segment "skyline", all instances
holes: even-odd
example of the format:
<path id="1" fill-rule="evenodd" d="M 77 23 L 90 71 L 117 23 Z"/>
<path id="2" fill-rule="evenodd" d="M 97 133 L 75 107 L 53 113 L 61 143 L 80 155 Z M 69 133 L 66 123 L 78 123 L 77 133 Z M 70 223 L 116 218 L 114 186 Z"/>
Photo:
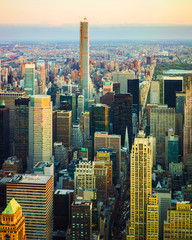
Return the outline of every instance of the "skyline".
<path id="1" fill-rule="evenodd" d="M 192 40 L 192 25 L 178 26 L 153 26 L 123 25 L 113 25 L 115 26 L 107 25 L 102 26 L 98 25 L 90 25 L 89 32 L 90 37 L 90 41 L 97 41 L 101 40 L 106 41 L 116 41 L 120 40 L 125 41 L 138 40 L 136 41 L 149 40 L 156 40 L 154 41 L 163 40 Z M 0 25 L 0 42 L 31 41 L 79 41 L 80 35 L 79 23 L 65 26 L 55 27 L 39 25 L 29 25 L 31 26 L 23 25 L 16 26 L 10 25 Z"/>

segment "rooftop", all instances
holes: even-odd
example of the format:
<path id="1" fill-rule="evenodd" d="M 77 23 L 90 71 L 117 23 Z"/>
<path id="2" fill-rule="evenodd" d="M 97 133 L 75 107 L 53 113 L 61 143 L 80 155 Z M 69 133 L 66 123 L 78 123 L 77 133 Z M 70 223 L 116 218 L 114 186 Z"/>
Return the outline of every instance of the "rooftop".
<path id="1" fill-rule="evenodd" d="M 70 193 L 74 193 L 74 190 L 70 189 L 57 189 L 54 194 L 62 195 L 66 195 Z"/>
<path id="2" fill-rule="evenodd" d="M 49 181 L 52 176 L 46 175 L 41 175 L 41 176 L 30 174 L 20 174 L 16 175 L 12 178 L 10 182 L 14 183 L 18 183 L 35 184 L 45 184 Z"/>

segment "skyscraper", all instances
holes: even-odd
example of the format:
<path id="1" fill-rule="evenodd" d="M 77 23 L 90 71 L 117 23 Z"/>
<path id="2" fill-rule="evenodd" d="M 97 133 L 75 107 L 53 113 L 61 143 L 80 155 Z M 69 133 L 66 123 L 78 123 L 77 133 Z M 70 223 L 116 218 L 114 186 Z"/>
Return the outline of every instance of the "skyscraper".
<path id="1" fill-rule="evenodd" d="M 4 102 L 3 100 L 0 106 L 0 168 L 1 168 L 4 161 L 9 155 L 9 108 L 6 107 Z"/>
<path id="2" fill-rule="evenodd" d="M 13 145 L 14 140 L 14 136 L 15 120 L 15 99 L 26 96 L 26 93 L 24 92 L 15 92 L 1 91 L 0 94 L 0 104 L 3 101 L 5 101 L 6 107 L 10 108 L 9 109 L 9 136 L 10 150 L 9 148 L 10 155 L 14 155 L 14 143 Z"/>
<path id="3" fill-rule="evenodd" d="M 27 239 L 32 240 L 52 240 L 53 222 L 53 176 L 49 176 L 41 175 L 43 176 L 33 175 L 28 174 L 26 175 L 15 175 L 7 184 L 7 204 L 13 197 L 22 207 L 23 212 L 26 219 L 26 235 Z"/>
<path id="4" fill-rule="evenodd" d="M 80 122 L 80 127 L 83 137 L 83 142 L 84 146 L 87 145 L 87 140 L 90 139 L 90 112 L 86 111 L 85 113 L 81 115 Z"/>
<path id="5" fill-rule="evenodd" d="M 183 77 L 174 77 L 164 76 L 163 79 L 163 103 L 168 105 L 168 107 L 173 108 L 177 107 L 176 106 L 176 92 L 184 90 L 183 89 Z"/>
<path id="6" fill-rule="evenodd" d="M 23 167 L 25 171 L 27 167 L 28 147 L 28 141 L 29 121 L 29 98 L 19 98 L 15 100 L 15 133 L 14 131 L 15 138 L 15 154 L 17 157 L 22 159 Z"/>
<path id="7" fill-rule="evenodd" d="M 76 168 L 75 172 L 74 173 L 74 184 L 75 194 L 77 194 L 79 188 L 86 189 L 95 189 L 96 187 L 96 178 L 94 174 L 94 170 L 90 161 L 89 162 L 85 161 L 80 161 Z"/>
<path id="8" fill-rule="evenodd" d="M 72 111 L 58 110 L 56 111 L 57 117 L 57 141 L 62 142 L 62 144 L 66 147 L 70 147 L 71 145 L 71 131 L 72 115 Z"/>
<path id="9" fill-rule="evenodd" d="M 25 229 L 25 218 L 22 212 L 22 208 L 17 202 L 15 199 L 12 199 L 8 204 L 4 211 L 2 213 L 0 217 L 0 239 L 3 240 L 13 239 L 16 240 L 26 240 Z"/>
<path id="10" fill-rule="evenodd" d="M 192 154 L 192 80 L 190 79 L 189 85 L 189 89 L 186 90 L 186 101 L 185 105 L 184 122 L 184 143 L 183 147 L 184 151 L 184 156 L 188 154 Z"/>
<path id="11" fill-rule="evenodd" d="M 160 82 L 158 81 L 151 81 L 150 96 L 150 104 L 160 104 Z"/>
<path id="12" fill-rule="evenodd" d="M 114 99 L 113 106 L 113 130 L 114 134 L 118 134 L 121 135 L 121 145 L 124 145 L 125 136 L 126 126 L 128 129 L 129 143 L 129 147 L 131 150 L 132 142 L 132 106 L 133 98 L 131 94 L 116 94 Z"/>
<path id="13" fill-rule="evenodd" d="M 86 18 L 85 17 L 83 22 L 80 22 L 80 80 L 81 84 L 82 92 L 85 98 L 86 99 L 84 100 L 89 99 L 89 26 Z"/>
<path id="14" fill-rule="evenodd" d="M 45 75 L 45 66 L 43 65 L 42 64 L 40 68 L 40 72 L 39 87 L 39 93 L 41 94 L 45 94 L 45 84 L 46 80 Z"/>
<path id="15" fill-rule="evenodd" d="M 60 105 L 61 103 L 60 109 L 63 110 L 71 110 L 72 112 L 72 121 L 73 123 L 76 119 L 76 98 L 75 94 L 61 94 L 60 97 Z"/>
<path id="16" fill-rule="evenodd" d="M 109 130 L 109 107 L 107 105 L 101 104 L 94 104 L 96 105 L 92 105 L 92 134 L 93 134 L 97 131 L 104 131 L 108 132 Z"/>
<path id="17" fill-rule="evenodd" d="M 48 162 L 52 162 L 52 105 L 51 98 L 50 96 L 40 95 L 35 95 L 30 97 L 29 114 L 29 155 L 27 163 L 27 166 L 28 170 L 31 170 L 35 164 L 36 164 L 40 161 Z"/>
<path id="18" fill-rule="evenodd" d="M 175 130 L 175 109 L 173 108 L 169 108 L 165 105 L 154 108 L 151 109 L 150 124 L 150 133 L 154 136 L 156 137 L 156 148 L 157 152 L 156 156 L 157 158 L 156 160 L 157 164 L 165 165 L 165 137 L 167 132 L 171 130 L 174 134 Z"/>
<path id="19" fill-rule="evenodd" d="M 157 204 L 157 199 L 155 196 L 151 195 L 152 191 L 152 161 L 151 148 L 150 144 L 148 140 L 145 136 L 143 132 L 140 132 L 138 136 L 135 139 L 134 143 L 132 147 L 130 169 L 131 167 L 130 180 L 131 187 L 130 192 L 130 206 L 131 204 L 129 234 L 135 236 L 134 240 L 145 240 L 147 235 L 151 236 L 155 236 L 155 238 L 146 238 L 149 239 L 158 239 L 159 228 L 158 224 L 159 216 L 157 213 L 158 208 Z M 147 217 L 149 221 L 148 226 L 146 221 Z"/>
<path id="20" fill-rule="evenodd" d="M 114 135 L 116 134 L 110 135 L 109 136 L 107 132 L 95 132 L 94 137 L 94 153 L 101 148 L 109 148 L 109 147 L 113 148 L 114 151 L 117 151 L 116 163 L 114 167 L 116 170 L 116 175 L 117 183 L 121 183 L 121 135 Z"/>
<path id="21" fill-rule="evenodd" d="M 35 64 L 26 64 L 25 67 L 25 74 L 24 89 L 26 91 L 27 95 L 34 95 L 35 93 Z"/>

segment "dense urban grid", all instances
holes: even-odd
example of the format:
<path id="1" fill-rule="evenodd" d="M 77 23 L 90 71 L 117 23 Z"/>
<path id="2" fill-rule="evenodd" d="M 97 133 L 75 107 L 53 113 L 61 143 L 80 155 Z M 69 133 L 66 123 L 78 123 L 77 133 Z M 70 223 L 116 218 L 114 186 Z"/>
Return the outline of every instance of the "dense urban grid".
<path id="1" fill-rule="evenodd" d="M 80 23 L 80 42 L 30 42 L 4 43 L 0 44 L 0 172 L 0 240 L 66 240 L 157 240 L 192 239 L 192 77 L 192 45 L 186 41 L 148 41 L 122 42 L 94 41 L 89 43 L 89 24 L 86 18 Z"/>

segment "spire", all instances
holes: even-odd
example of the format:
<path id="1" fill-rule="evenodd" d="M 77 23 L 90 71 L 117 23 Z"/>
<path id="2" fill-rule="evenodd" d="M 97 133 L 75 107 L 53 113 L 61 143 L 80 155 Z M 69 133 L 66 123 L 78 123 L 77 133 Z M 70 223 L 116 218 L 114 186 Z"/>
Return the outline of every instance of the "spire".
<path id="1" fill-rule="evenodd" d="M 1 106 L 5 106 L 5 102 L 4 100 L 1 102 Z"/>
<path id="2" fill-rule="evenodd" d="M 127 148 L 128 153 L 129 151 L 129 143 L 128 132 L 127 125 L 126 127 L 125 136 L 124 147 Z"/>

